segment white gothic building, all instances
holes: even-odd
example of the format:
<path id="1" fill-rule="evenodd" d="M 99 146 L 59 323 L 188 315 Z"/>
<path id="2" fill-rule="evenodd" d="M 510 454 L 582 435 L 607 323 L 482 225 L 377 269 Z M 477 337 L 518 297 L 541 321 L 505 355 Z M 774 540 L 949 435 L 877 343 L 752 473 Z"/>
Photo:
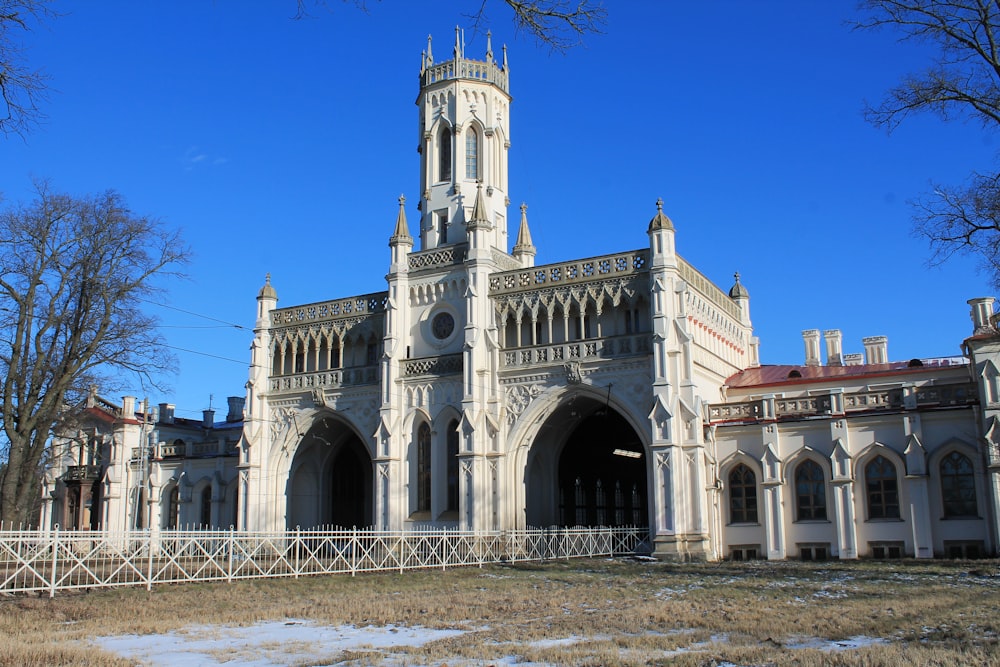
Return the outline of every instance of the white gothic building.
<path id="1" fill-rule="evenodd" d="M 761 366 L 750 317 L 750 297 L 739 278 L 724 291 L 677 254 L 674 226 L 658 202 L 639 249 L 614 249 L 603 256 L 538 265 L 523 204 L 508 238 L 508 155 L 511 134 L 507 58 L 472 60 L 457 43 L 450 61 L 435 64 L 428 45 L 420 72 L 420 201 L 411 224 L 403 198 L 389 240 L 388 283 L 372 293 L 281 308 L 269 277 L 259 292 L 241 436 L 236 443 L 225 423 L 200 423 L 196 441 L 218 444 L 168 448 L 163 408 L 148 429 L 132 429 L 138 439 L 155 433 L 153 447 L 117 446 L 93 477 L 109 516 L 111 498 L 129 495 L 113 487 L 146 465 L 145 520 L 161 527 L 198 524 L 267 531 L 330 525 L 402 530 L 429 526 L 495 531 L 530 526 L 647 525 L 656 555 L 681 559 L 972 555 L 996 553 L 1000 465 L 1000 335 L 992 318 L 993 299 L 973 299 L 974 328 L 965 344 L 966 357 L 889 363 L 884 338 L 865 339 L 866 355 L 842 355 L 839 331 L 827 331 L 825 364 L 818 331 L 805 331 L 806 360 L 799 366 Z M 79 464 L 51 470 L 46 487 L 49 523 L 61 516 Z M 108 413 L 145 425 L 129 401 Z"/>

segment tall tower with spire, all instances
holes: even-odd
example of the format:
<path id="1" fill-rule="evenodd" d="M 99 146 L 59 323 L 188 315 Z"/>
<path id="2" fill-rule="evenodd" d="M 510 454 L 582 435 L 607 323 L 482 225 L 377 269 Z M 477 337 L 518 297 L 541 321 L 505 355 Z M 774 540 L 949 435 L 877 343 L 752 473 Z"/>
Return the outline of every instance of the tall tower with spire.
<path id="1" fill-rule="evenodd" d="M 466 224 L 470 221 L 477 194 L 477 185 L 482 184 L 483 214 L 492 227 L 488 244 L 505 252 L 508 248 L 506 213 L 508 202 L 508 150 L 510 146 L 509 121 L 509 72 L 505 46 L 500 63 L 495 60 L 489 32 L 484 60 L 466 59 L 463 33 L 457 27 L 451 60 L 435 64 L 430 36 L 426 52 L 422 53 L 420 94 L 418 98 L 421 166 L 420 233 L 421 251 L 469 241 Z"/>

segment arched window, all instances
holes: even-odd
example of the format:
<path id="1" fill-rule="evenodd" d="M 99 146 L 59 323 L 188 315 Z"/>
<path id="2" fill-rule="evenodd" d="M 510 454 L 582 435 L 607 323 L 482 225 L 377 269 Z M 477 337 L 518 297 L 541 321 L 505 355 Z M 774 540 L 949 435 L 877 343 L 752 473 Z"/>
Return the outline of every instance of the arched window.
<path id="1" fill-rule="evenodd" d="M 175 529 L 178 527 L 179 513 L 179 488 L 175 485 L 171 490 L 168 497 L 168 503 L 165 528 L 170 529 Z"/>
<path id="2" fill-rule="evenodd" d="M 758 523 L 756 479 L 754 472 L 746 465 L 740 464 L 731 471 L 728 478 L 729 492 L 730 523 Z"/>
<path id="3" fill-rule="evenodd" d="M 880 454 L 865 466 L 865 480 L 869 519 L 899 519 L 900 515 L 898 489 L 895 466 L 887 459 Z"/>
<path id="4" fill-rule="evenodd" d="M 211 519 L 212 499 L 212 487 L 210 483 L 204 487 L 201 493 L 200 500 L 201 505 L 200 510 L 200 523 L 203 528 L 210 528 L 212 523 Z"/>
<path id="5" fill-rule="evenodd" d="M 417 511 L 426 512 L 431 511 L 431 431 L 428 423 L 422 423 L 418 429 L 417 440 Z"/>
<path id="6" fill-rule="evenodd" d="M 946 456 L 942 461 L 940 467 L 943 511 L 946 518 L 953 517 L 973 517 L 978 516 L 978 512 L 973 465 L 969 458 L 956 451 Z"/>
<path id="7" fill-rule="evenodd" d="M 479 139 L 478 134 L 475 129 L 470 128 L 466 133 L 466 179 L 479 180 Z"/>
<path id="8" fill-rule="evenodd" d="M 447 511 L 459 511 L 459 439 L 458 422 L 454 420 L 449 423 L 447 431 L 447 500 Z"/>
<path id="9" fill-rule="evenodd" d="M 451 130 L 447 127 L 443 127 L 439 135 L 438 150 L 438 181 L 447 181 L 451 179 L 452 165 Z"/>
<path id="10" fill-rule="evenodd" d="M 826 506 L 826 496 L 824 475 L 822 469 L 817 462 L 806 459 L 796 469 L 794 474 L 797 515 L 796 520 L 823 520 L 827 519 Z"/>

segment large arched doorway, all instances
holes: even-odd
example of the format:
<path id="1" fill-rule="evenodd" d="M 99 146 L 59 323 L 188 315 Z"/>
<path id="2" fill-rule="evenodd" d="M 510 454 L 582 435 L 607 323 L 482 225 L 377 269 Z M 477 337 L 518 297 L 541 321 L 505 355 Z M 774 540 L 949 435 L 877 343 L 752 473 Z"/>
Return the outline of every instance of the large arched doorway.
<path id="1" fill-rule="evenodd" d="M 373 522 L 372 467 L 370 456 L 357 434 L 341 421 L 329 416 L 317 420 L 301 439 L 291 466 L 287 490 L 288 511 L 287 524 L 289 528 L 310 528 L 322 526 L 349 528 L 370 526 Z"/>
<path id="2" fill-rule="evenodd" d="M 638 434 L 621 414 L 597 398 L 579 395 L 558 406 L 540 428 L 529 454 L 526 472 L 526 519 L 529 526 L 643 526 L 648 524 L 647 459 Z"/>

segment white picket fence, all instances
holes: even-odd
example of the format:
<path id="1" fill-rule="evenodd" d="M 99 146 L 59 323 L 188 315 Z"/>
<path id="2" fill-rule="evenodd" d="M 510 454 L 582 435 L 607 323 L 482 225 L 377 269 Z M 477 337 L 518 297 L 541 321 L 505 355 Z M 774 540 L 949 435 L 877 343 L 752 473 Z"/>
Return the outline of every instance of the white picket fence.
<path id="1" fill-rule="evenodd" d="M 167 530 L 114 533 L 99 531 L 20 530 L 0 531 L 0 593 L 46 592 L 53 597 L 57 591 L 119 586 L 145 586 L 148 590 L 153 584 L 204 581 L 232 581 L 241 579 L 306 576 L 310 575 L 465 566 L 480 566 L 491 563 L 649 553 L 648 528 L 559 528 L 493 532 L 438 530 L 402 531 L 350 530 L 299 530 L 269 533 L 237 531 Z"/>

